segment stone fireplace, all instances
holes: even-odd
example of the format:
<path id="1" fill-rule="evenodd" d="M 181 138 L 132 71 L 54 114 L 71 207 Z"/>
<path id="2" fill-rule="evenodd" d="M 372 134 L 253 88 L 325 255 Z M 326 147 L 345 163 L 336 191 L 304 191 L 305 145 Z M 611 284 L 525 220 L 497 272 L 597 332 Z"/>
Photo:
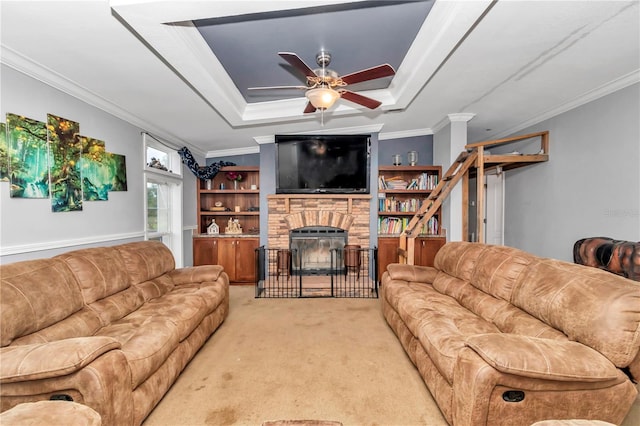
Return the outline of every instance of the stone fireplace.
<path id="1" fill-rule="evenodd" d="M 369 226 L 371 196 L 358 194 L 277 194 L 268 196 L 268 247 L 286 249 L 290 246 L 290 231 L 314 228 L 331 228 L 343 231 L 346 236 L 344 244 L 359 245 L 364 248 L 370 245 Z"/>

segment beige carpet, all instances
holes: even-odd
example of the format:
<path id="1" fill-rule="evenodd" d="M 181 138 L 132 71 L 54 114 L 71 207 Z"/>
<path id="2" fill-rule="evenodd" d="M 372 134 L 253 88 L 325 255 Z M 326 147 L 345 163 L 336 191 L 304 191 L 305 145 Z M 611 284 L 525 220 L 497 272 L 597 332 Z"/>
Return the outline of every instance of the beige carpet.
<path id="1" fill-rule="evenodd" d="M 170 425 L 259 425 L 269 420 L 308 419 L 340 421 L 345 425 L 447 425 L 414 367 L 382 317 L 379 299 L 255 299 L 253 286 L 231 286 L 230 315 L 194 358 L 171 389 L 145 422 L 143 426 Z"/>
<path id="2" fill-rule="evenodd" d="M 420 377 L 382 317 L 379 299 L 255 299 L 253 286 L 232 286 L 230 316 L 199 352 L 161 402 L 145 421 L 144 426 L 215 425 L 261 425 L 264 421 L 306 419 L 338 421 L 345 425 L 419 425 L 438 426 L 447 425 Z M 622 425 L 633 426 L 640 424 L 640 399 Z"/>

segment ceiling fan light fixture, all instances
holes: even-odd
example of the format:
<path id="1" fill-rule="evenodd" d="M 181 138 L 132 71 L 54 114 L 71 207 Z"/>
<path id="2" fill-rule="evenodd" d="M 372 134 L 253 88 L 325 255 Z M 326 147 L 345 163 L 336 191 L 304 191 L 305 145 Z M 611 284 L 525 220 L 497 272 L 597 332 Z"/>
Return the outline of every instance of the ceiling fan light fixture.
<path id="1" fill-rule="evenodd" d="M 305 95 L 309 101 L 314 107 L 318 109 L 323 110 L 330 108 L 340 96 L 339 92 L 330 88 L 326 87 L 320 87 L 308 90 Z"/>

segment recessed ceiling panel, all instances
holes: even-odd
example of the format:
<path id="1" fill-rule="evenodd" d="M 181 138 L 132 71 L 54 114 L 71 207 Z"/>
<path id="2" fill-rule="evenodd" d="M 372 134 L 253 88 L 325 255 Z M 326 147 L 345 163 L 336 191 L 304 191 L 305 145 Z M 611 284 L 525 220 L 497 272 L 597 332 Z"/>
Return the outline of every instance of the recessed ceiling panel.
<path id="1" fill-rule="evenodd" d="M 319 7 L 193 21 L 204 39 L 224 68 L 247 103 L 263 102 L 280 99 L 302 97 L 304 92 L 296 89 L 248 91 L 248 87 L 281 86 L 299 86 L 305 84 L 305 77 L 278 56 L 278 52 L 295 52 L 310 68 L 318 68 L 315 58 L 318 51 L 325 50 L 332 54 L 329 68 L 342 75 L 387 63 L 397 70 L 414 40 L 433 4 L 433 0 L 425 1 L 367 1 Z M 350 90 L 359 91 L 386 88 L 392 79 L 388 77 L 351 85 Z"/>

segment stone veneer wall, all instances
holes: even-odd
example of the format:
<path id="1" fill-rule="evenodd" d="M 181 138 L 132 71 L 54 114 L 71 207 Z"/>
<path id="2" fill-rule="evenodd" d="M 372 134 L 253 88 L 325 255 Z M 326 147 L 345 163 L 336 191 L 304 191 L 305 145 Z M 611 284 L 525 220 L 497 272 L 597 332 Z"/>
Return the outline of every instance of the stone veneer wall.
<path id="1" fill-rule="evenodd" d="M 370 197 L 347 198 L 343 196 L 334 198 L 305 196 L 297 199 L 295 195 L 285 196 L 268 196 L 268 248 L 289 248 L 289 230 L 310 226 L 330 226 L 345 229 L 348 233 L 348 244 L 353 244 L 368 248 L 370 243 L 369 226 Z"/>

